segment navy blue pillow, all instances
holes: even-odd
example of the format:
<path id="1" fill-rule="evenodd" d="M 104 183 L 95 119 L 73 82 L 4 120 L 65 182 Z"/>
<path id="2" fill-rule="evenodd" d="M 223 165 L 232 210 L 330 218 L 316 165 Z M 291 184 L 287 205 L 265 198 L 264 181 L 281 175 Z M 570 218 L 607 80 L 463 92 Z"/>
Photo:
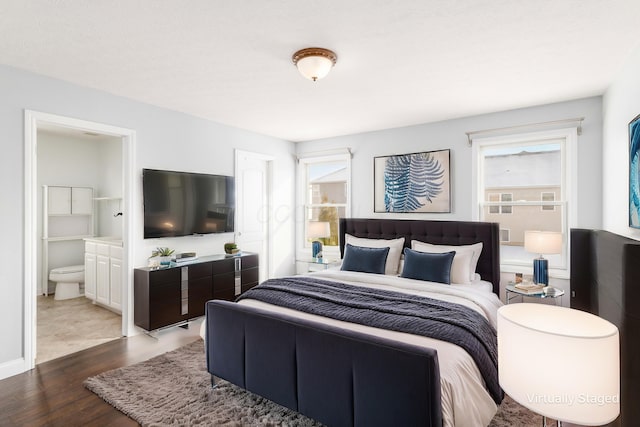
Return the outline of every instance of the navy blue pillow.
<path id="1" fill-rule="evenodd" d="M 450 276 L 451 266 L 456 252 L 454 251 L 443 253 L 425 253 L 405 248 L 404 253 L 404 265 L 401 277 L 440 283 L 450 284 Z"/>
<path id="2" fill-rule="evenodd" d="M 350 244 L 346 244 L 341 270 L 380 274 L 384 274 L 386 261 L 390 247 L 378 248 L 373 248 L 354 246 Z"/>

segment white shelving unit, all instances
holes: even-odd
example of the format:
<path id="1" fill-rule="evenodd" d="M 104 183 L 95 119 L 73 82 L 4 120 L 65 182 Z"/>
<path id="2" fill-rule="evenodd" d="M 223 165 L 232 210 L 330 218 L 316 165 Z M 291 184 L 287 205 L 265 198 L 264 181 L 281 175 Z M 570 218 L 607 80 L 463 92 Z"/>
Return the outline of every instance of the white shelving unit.
<path id="1" fill-rule="evenodd" d="M 64 242 L 81 240 L 87 237 L 93 237 L 95 228 L 93 187 L 85 187 L 51 186 L 43 185 L 43 218 L 42 231 L 43 235 L 42 254 L 42 293 L 46 296 L 48 295 L 49 257 L 50 244 L 57 242 Z"/>
<path id="2" fill-rule="evenodd" d="M 120 215 L 122 215 L 122 208 L 121 204 L 122 200 L 122 197 L 96 197 L 92 199 L 97 202 L 110 202 L 117 201 L 118 203 L 118 208 L 113 215 L 114 217 Z"/>

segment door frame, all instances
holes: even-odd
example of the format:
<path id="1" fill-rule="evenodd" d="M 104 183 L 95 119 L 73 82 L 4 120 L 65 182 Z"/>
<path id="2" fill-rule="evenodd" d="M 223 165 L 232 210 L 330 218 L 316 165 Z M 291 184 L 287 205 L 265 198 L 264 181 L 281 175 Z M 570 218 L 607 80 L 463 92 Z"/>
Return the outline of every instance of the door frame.
<path id="1" fill-rule="evenodd" d="M 122 335 L 127 336 L 134 334 L 131 324 L 133 300 L 132 274 L 129 267 L 133 265 L 133 228 L 134 222 L 133 201 L 136 132 L 133 130 L 85 120 L 25 109 L 24 114 L 24 210 L 25 214 L 24 235 L 24 268 L 23 272 L 24 282 L 23 354 L 24 360 L 23 372 L 34 368 L 36 352 L 36 324 L 38 285 L 37 280 L 37 226 L 38 220 L 37 197 L 37 150 L 38 146 L 37 137 L 38 127 L 45 124 L 120 137 L 122 141 L 122 157 L 123 249 L 123 267 L 122 294 L 123 298 L 122 313 Z"/>
<path id="2" fill-rule="evenodd" d="M 267 213 L 266 217 L 267 221 L 266 234 L 266 247 L 267 249 L 266 260 L 260 260 L 261 265 L 265 261 L 266 269 L 266 279 L 271 278 L 273 269 L 273 242 L 271 238 L 274 230 L 272 229 L 274 222 L 272 219 L 273 195 L 273 162 L 275 158 L 272 156 L 260 153 L 236 149 L 235 151 L 234 174 L 237 178 L 241 156 L 251 157 L 266 162 L 267 176 L 266 189 Z M 236 208 L 236 213 L 235 224 L 239 224 L 239 218 L 238 211 Z M 238 187 L 236 184 L 236 204 L 239 199 L 237 192 Z M 236 230 L 235 235 L 237 238 L 237 233 L 242 230 Z"/>

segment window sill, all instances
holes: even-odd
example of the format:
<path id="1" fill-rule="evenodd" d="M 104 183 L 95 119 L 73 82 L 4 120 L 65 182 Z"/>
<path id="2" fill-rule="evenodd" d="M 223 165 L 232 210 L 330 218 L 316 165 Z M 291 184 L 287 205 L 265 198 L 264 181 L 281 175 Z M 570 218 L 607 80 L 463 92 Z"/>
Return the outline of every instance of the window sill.
<path id="1" fill-rule="evenodd" d="M 528 267 L 520 265 L 506 264 L 501 264 L 500 269 L 501 273 L 520 273 L 524 275 L 533 275 L 532 267 Z M 569 280 L 570 278 L 570 273 L 569 269 L 550 268 L 548 273 L 550 278 Z"/>

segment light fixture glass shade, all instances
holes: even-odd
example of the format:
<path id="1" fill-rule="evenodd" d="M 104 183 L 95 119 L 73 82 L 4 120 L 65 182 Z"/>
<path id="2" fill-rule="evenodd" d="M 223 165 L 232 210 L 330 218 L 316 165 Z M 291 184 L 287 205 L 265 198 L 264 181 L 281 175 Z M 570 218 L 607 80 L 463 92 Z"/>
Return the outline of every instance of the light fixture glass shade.
<path id="1" fill-rule="evenodd" d="M 319 56 L 308 56 L 298 61 L 297 66 L 298 69 L 301 74 L 308 79 L 315 81 L 324 77 L 328 74 L 334 64 L 327 58 Z"/>
<path id="2" fill-rule="evenodd" d="M 499 382 L 504 391 L 516 401 L 529 409 L 547 417 L 576 424 L 592 426 L 606 424 L 617 418 L 620 408 L 619 394 L 620 388 L 619 336 L 617 328 L 608 321 L 586 312 L 553 305 L 521 303 L 503 306 L 499 309 L 497 322 Z M 558 360 L 548 356 L 558 354 Z"/>
<path id="3" fill-rule="evenodd" d="M 330 223 L 321 221 L 309 221 L 307 228 L 307 235 L 309 239 L 318 238 L 329 237 L 331 233 L 330 230 Z"/>
<path id="4" fill-rule="evenodd" d="M 532 253 L 543 254 L 557 254 L 562 252 L 562 233 L 545 231 L 533 231 L 529 230 L 525 232 L 524 242 L 525 250 Z"/>
<path id="5" fill-rule="evenodd" d="M 296 52 L 293 56 L 292 59 L 299 71 L 304 77 L 313 81 L 316 81 L 326 76 L 337 61 L 337 57 L 335 53 L 330 50 L 322 48 L 307 48 Z"/>

